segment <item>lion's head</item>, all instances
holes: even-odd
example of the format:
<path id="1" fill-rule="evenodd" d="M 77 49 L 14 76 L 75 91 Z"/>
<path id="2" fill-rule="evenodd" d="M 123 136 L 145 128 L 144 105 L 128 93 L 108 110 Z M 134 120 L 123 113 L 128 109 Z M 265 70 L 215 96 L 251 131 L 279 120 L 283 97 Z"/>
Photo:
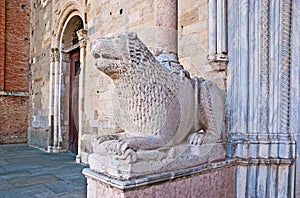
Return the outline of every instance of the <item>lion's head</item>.
<path id="1" fill-rule="evenodd" d="M 129 44 L 130 40 L 137 39 L 137 35 L 131 31 L 127 33 L 122 33 L 116 36 L 96 39 L 93 46 L 92 51 L 95 58 L 95 64 L 98 69 L 103 72 L 107 75 L 114 80 L 119 78 L 123 74 L 127 71 L 130 64 L 130 59 Z"/>

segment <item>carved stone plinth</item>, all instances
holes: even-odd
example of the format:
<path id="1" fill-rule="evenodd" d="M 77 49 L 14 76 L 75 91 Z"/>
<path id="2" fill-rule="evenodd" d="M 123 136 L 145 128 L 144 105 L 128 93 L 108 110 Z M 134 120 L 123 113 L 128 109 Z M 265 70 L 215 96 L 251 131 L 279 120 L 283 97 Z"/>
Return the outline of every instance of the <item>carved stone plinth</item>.
<path id="1" fill-rule="evenodd" d="M 234 183 L 235 167 L 234 169 L 235 161 L 233 160 L 228 160 L 215 163 L 210 163 L 203 165 L 174 171 L 164 172 L 161 173 L 143 177 L 136 179 L 126 180 L 116 179 L 104 174 L 96 172 L 88 168 L 83 170 L 83 174 L 86 176 L 88 185 L 87 188 L 87 198 L 106 197 L 145 197 L 143 198 L 149 197 L 153 198 L 158 197 L 234 197 Z"/>
<path id="2" fill-rule="evenodd" d="M 215 144 L 202 144 L 201 146 L 181 145 L 174 148 L 170 151 L 166 152 L 165 158 L 161 159 L 155 159 L 151 160 L 149 155 L 155 156 L 159 154 L 158 151 L 141 151 L 136 153 L 139 155 L 145 155 L 149 158 L 146 160 L 141 160 L 135 163 L 129 163 L 126 161 L 113 158 L 110 156 L 101 155 L 97 154 L 90 154 L 89 159 L 90 168 L 95 171 L 105 174 L 109 175 L 114 178 L 125 180 L 142 177 L 163 172 L 172 171 L 196 166 L 207 163 L 224 160 L 225 156 L 225 152 L 224 145 L 220 143 Z"/>

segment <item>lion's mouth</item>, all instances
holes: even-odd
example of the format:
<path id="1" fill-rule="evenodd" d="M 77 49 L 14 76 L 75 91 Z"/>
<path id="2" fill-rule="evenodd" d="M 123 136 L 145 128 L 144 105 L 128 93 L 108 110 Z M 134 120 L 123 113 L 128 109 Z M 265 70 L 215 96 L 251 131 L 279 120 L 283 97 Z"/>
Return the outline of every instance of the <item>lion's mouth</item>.
<path id="1" fill-rule="evenodd" d="M 115 61 L 123 59 L 122 58 L 115 55 L 114 54 L 102 53 L 101 54 L 96 52 L 93 52 L 93 56 L 97 59 L 104 59 L 111 60 Z"/>
<path id="2" fill-rule="evenodd" d="M 102 58 L 105 59 L 117 61 L 115 60 L 121 60 L 121 58 L 120 57 L 114 56 L 110 54 L 102 54 Z"/>
<path id="3" fill-rule="evenodd" d="M 93 55 L 94 56 L 96 60 L 95 62 L 95 66 L 102 71 L 103 71 L 107 68 L 109 68 L 113 65 L 119 64 L 121 62 L 122 58 L 117 56 L 112 55 L 107 53 L 98 53 L 94 52 Z"/>

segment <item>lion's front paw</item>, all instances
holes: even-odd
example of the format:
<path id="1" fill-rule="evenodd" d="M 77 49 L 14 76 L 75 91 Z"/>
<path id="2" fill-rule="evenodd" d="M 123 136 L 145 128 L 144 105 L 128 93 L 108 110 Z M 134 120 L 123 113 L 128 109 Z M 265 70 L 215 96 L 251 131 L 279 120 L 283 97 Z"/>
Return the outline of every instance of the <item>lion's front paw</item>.
<path id="1" fill-rule="evenodd" d="M 205 134 L 206 133 L 202 130 L 199 131 L 194 133 L 190 135 L 188 139 L 188 143 L 192 145 L 200 145 L 204 142 L 203 141 Z"/>
<path id="2" fill-rule="evenodd" d="M 128 163 L 133 163 L 137 161 L 137 156 L 136 152 L 132 149 L 131 148 L 131 143 L 130 139 L 123 139 L 116 142 L 113 147 L 113 152 L 116 158 L 119 159 L 123 160 L 127 160 Z"/>
<path id="3" fill-rule="evenodd" d="M 113 148 L 114 146 L 113 150 L 115 155 L 124 155 L 124 154 L 129 147 L 129 143 L 127 139 L 122 139 L 118 141 L 114 144 Z"/>
<path id="4" fill-rule="evenodd" d="M 117 140 L 119 136 L 117 135 L 104 135 L 97 137 L 95 141 L 95 144 L 98 145 L 106 141 L 111 140 Z"/>
<path id="5" fill-rule="evenodd" d="M 108 136 L 99 136 L 101 137 L 97 137 L 95 143 L 97 145 L 98 145 L 105 141 L 109 140 Z"/>

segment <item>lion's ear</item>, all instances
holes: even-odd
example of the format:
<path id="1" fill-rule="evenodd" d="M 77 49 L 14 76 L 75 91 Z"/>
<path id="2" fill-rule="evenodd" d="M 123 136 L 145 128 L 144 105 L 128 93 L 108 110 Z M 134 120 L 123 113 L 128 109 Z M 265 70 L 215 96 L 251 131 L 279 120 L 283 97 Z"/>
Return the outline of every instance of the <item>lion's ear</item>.
<path id="1" fill-rule="evenodd" d="M 134 32 L 129 32 L 128 35 L 133 38 L 135 38 L 133 39 L 137 38 L 137 34 Z"/>

